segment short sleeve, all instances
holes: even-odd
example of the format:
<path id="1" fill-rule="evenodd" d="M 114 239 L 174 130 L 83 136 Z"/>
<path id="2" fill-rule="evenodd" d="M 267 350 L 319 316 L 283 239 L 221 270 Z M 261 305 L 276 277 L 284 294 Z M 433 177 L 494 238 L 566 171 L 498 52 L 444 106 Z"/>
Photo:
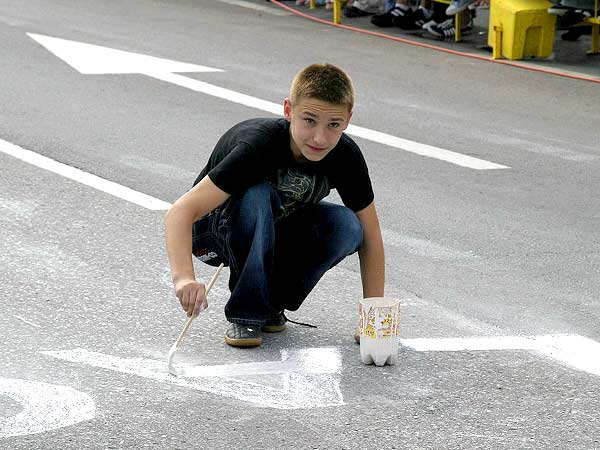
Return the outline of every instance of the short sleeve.
<path id="1" fill-rule="evenodd" d="M 369 206 L 374 201 L 374 194 L 370 177 L 367 165 L 363 155 L 356 143 L 345 135 L 345 137 L 335 162 L 334 172 L 335 186 L 345 206 L 357 212 Z"/>
<path id="2" fill-rule="evenodd" d="M 231 195 L 244 191 L 264 179 L 269 166 L 264 162 L 270 159 L 259 150 L 244 142 L 238 142 L 232 150 L 212 169 L 208 173 L 208 175 L 215 185 L 224 191 Z"/>

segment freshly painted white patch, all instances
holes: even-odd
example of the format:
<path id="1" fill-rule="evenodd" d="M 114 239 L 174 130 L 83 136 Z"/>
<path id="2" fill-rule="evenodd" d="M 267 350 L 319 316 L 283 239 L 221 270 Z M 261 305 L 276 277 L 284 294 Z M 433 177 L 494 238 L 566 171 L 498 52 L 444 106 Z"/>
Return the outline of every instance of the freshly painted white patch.
<path id="1" fill-rule="evenodd" d="M 223 70 L 200 65 L 184 63 L 167 59 L 154 57 L 147 55 L 118 50 L 107 47 L 30 33 L 26 34 L 82 74 L 142 74 L 148 72 L 219 72 Z"/>
<path id="2" fill-rule="evenodd" d="M 557 335 L 521 336 L 492 336 L 480 337 L 401 339 L 400 343 L 404 346 L 411 348 L 417 351 L 479 351 L 502 350 L 524 350 L 536 352 L 568 366 L 595 375 L 600 375 L 600 343 L 591 339 L 578 335 Z"/>
<path id="3" fill-rule="evenodd" d="M 80 42 L 61 39 L 30 33 L 28 35 L 81 73 L 86 74 L 131 73 L 142 74 L 198 92 L 217 97 L 232 102 L 278 115 L 282 115 L 283 107 L 281 103 L 274 103 L 176 74 L 178 72 L 195 72 L 220 71 L 208 67 L 182 63 Z M 415 142 L 377 131 L 357 126 L 351 125 L 346 130 L 347 134 L 352 135 L 423 156 L 441 160 L 472 169 L 479 170 L 505 169 L 509 167 L 428 145 Z"/>
<path id="4" fill-rule="evenodd" d="M 178 364 L 181 375 L 177 378 L 168 373 L 166 361 L 141 358 L 123 358 L 82 349 L 40 352 L 46 355 L 68 361 L 134 375 L 162 382 L 168 382 L 181 386 L 253 403 L 260 406 L 281 409 L 313 408 L 344 405 L 343 399 L 339 385 L 338 373 L 341 369 L 341 356 L 336 348 L 311 348 L 298 350 L 281 351 L 281 361 L 271 362 L 234 364 L 211 366 L 182 366 Z"/>
<path id="5" fill-rule="evenodd" d="M 0 139 L 0 152 L 7 154 L 35 166 L 39 167 L 80 183 L 151 210 L 166 210 L 170 207 L 169 203 L 163 201 L 126 187 L 73 167 L 63 164 L 52 159 L 36 153 Z"/>
<path id="6" fill-rule="evenodd" d="M 283 16 L 292 15 L 289 12 L 274 8 L 247 2 L 248 1 L 236 0 L 217 0 L 222 3 L 229 4 L 229 5 L 238 6 L 262 12 L 276 16 Z"/>
<path id="7" fill-rule="evenodd" d="M 27 324 L 37 328 L 41 328 L 41 326 L 37 324 L 25 319 L 25 318 L 15 315 L 14 316 L 15 318 Z"/>
<path id="8" fill-rule="evenodd" d="M 45 432 L 93 419 L 95 415 L 95 408 L 94 401 L 86 394 L 69 387 L 18 379 L 0 378 L 0 395 L 5 395 L 13 399 L 22 406 L 22 410 L 17 414 L 0 420 L 0 438 L 33 434 Z"/>

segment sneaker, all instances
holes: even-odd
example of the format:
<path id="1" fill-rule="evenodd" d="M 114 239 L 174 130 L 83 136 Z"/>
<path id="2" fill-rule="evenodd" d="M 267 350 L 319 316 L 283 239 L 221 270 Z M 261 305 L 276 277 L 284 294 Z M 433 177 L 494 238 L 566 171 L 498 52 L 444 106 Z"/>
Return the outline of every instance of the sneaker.
<path id="1" fill-rule="evenodd" d="M 446 10 L 446 15 L 451 16 L 463 11 L 464 10 L 471 4 L 476 0 L 452 0 L 450 4 Z"/>
<path id="2" fill-rule="evenodd" d="M 349 6 L 344 7 L 343 12 L 344 16 L 351 18 L 369 16 L 369 15 L 373 15 L 375 13 L 368 12 L 360 9 L 353 6 Z"/>
<path id="3" fill-rule="evenodd" d="M 379 27 L 394 27 L 394 19 L 398 17 L 402 17 L 408 14 L 410 14 L 411 10 L 408 6 L 403 5 L 401 6 L 396 6 L 387 12 L 383 14 L 375 14 L 371 19 L 371 23 Z"/>
<path id="4" fill-rule="evenodd" d="M 423 8 L 419 8 L 413 14 L 407 15 L 402 19 L 395 19 L 394 24 L 405 31 L 418 30 L 422 29 L 423 25 L 427 23 L 431 18 L 434 13 L 430 10 Z"/>
<path id="5" fill-rule="evenodd" d="M 260 335 L 260 327 L 242 325 L 231 323 L 225 334 L 225 341 L 228 345 L 236 347 L 250 347 L 262 345 L 262 339 Z"/>
<path id="6" fill-rule="evenodd" d="M 431 34 L 437 37 L 444 39 L 455 39 L 456 31 L 454 23 L 454 18 L 450 18 L 445 21 L 440 23 L 430 22 L 422 27 Z M 469 23 L 462 27 L 461 30 L 462 33 L 466 33 L 472 29 L 472 25 Z"/>
<path id="7" fill-rule="evenodd" d="M 569 28 L 591 17 L 593 15 L 589 11 L 585 10 L 574 10 L 572 9 L 561 16 L 559 25 L 563 28 Z"/>
<path id="8" fill-rule="evenodd" d="M 287 320 L 284 314 L 280 313 L 279 315 L 274 317 L 270 319 L 261 327 L 261 331 L 269 333 L 274 333 L 283 331 L 287 326 L 286 324 Z"/>
<path id="9" fill-rule="evenodd" d="M 570 29 L 561 35 L 561 39 L 565 41 L 569 41 L 573 42 L 578 40 L 582 35 L 590 35 L 592 30 L 592 26 L 577 26 L 579 27 L 574 27 Z"/>
<path id="10" fill-rule="evenodd" d="M 562 16 L 570 10 L 570 8 L 557 5 L 548 8 L 548 13 L 553 15 Z"/>

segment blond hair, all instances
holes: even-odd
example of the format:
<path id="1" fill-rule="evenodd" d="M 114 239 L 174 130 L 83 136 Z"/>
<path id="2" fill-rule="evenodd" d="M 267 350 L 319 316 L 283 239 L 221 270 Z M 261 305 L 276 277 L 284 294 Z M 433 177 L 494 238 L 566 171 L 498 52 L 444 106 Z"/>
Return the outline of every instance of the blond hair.
<path id="1" fill-rule="evenodd" d="M 302 98 L 309 98 L 324 101 L 332 104 L 347 106 L 349 111 L 352 111 L 354 104 L 354 88 L 351 78 L 341 69 L 331 64 L 326 63 L 309 65 L 296 74 L 292 82 L 290 92 L 290 102 L 294 104 Z"/>

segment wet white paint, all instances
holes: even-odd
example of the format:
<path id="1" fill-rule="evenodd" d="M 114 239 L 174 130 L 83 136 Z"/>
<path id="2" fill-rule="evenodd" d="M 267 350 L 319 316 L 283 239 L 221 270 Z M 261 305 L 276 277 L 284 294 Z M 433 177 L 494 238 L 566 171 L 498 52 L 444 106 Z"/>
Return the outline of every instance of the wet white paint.
<path id="1" fill-rule="evenodd" d="M 580 335 L 557 335 L 521 336 L 502 336 L 470 337 L 427 339 L 401 339 L 399 343 L 416 351 L 483 351 L 506 350 L 523 350 L 532 351 L 550 358 L 562 364 L 591 374 L 600 376 L 600 343 Z"/>
<path id="2" fill-rule="evenodd" d="M 157 360 L 141 358 L 125 358 L 79 349 L 40 352 L 45 355 L 72 362 L 138 376 L 161 382 L 166 382 L 247 402 L 263 407 L 282 409 L 313 408 L 344 405 L 344 400 L 339 385 L 339 373 L 341 369 L 341 356 L 336 348 L 315 348 L 281 351 L 281 361 L 205 366 L 176 365 L 181 375 L 176 378 L 168 373 L 166 360 Z"/>
<path id="3" fill-rule="evenodd" d="M 69 426 L 95 418 L 95 405 L 91 397 L 84 393 L 68 387 L 19 379 L 0 378 L 0 395 L 6 395 L 21 405 L 22 410 L 15 415 L 0 420 L 0 438 L 33 434 L 46 432 L 52 430 Z"/>

